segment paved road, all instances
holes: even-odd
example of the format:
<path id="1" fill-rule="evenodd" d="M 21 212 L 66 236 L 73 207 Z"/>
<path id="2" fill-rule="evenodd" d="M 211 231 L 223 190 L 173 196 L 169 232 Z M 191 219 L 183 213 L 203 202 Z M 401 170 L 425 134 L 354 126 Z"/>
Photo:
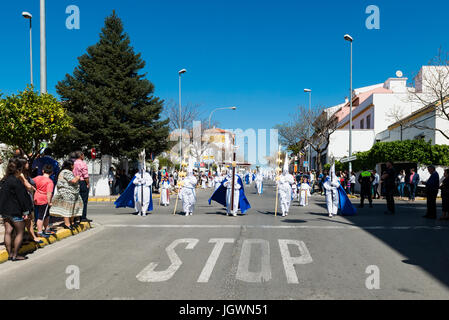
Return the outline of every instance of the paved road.
<path id="1" fill-rule="evenodd" d="M 295 202 L 288 217 L 274 217 L 274 185 L 266 185 L 263 197 L 256 196 L 254 186 L 246 189 L 252 208 L 246 216 L 228 217 L 223 209 L 216 205 L 208 206 L 207 201 L 211 191 L 198 191 L 198 206 L 193 216 L 172 215 L 174 200 L 170 207 L 158 207 L 155 213 L 147 217 L 139 217 L 132 214 L 132 209 L 114 209 L 110 204 L 90 204 L 89 215 L 98 224 L 96 228 L 43 249 L 29 256 L 29 260 L 22 262 L 8 262 L 0 265 L 0 299 L 396 299 L 449 299 L 449 223 L 422 219 L 425 209 L 424 201 L 411 204 L 400 202 L 396 216 L 383 215 L 385 204 L 381 201 L 375 202 L 375 208 L 360 209 L 358 216 L 350 218 L 338 217 L 331 219 L 327 217 L 323 196 L 313 195 L 310 206 L 303 208 Z M 79 269 L 79 290 L 75 285 Z"/>

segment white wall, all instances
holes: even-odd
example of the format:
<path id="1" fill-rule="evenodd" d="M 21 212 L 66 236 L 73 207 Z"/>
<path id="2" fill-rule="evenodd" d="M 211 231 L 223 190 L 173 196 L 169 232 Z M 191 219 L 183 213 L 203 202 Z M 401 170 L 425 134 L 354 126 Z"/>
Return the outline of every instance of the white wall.
<path id="1" fill-rule="evenodd" d="M 436 117 L 436 127 L 442 130 L 447 134 L 445 135 L 449 135 L 449 121 L 444 115 L 440 117 Z M 444 144 L 449 145 L 449 139 L 448 139 L 439 132 L 436 132 L 435 138 L 434 140 L 436 144 Z"/>
<path id="2" fill-rule="evenodd" d="M 432 144 L 449 144 L 449 140 L 444 137 L 441 133 L 433 130 L 427 129 L 422 129 L 409 126 L 413 124 L 418 124 L 424 126 L 432 128 L 439 128 L 449 133 L 449 121 L 439 117 L 435 117 L 435 112 L 431 112 L 426 114 L 425 114 L 409 123 L 405 124 L 407 125 L 402 128 L 402 140 L 413 140 L 422 135 L 424 136 L 424 140 L 428 141 L 432 141 Z M 381 140 L 382 142 L 399 141 L 401 140 L 401 127 L 399 126 L 395 128 L 390 130 L 386 130 L 378 134 L 376 138 Z"/>
<path id="3" fill-rule="evenodd" d="M 335 157 L 337 160 L 348 156 L 349 152 L 349 130 L 337 130 L 331 135 L 327 155 L 329 161 L 331 157 Z M 352 130 L 352 153 L 360 152 L 370 150 L 375 141 L 375 135 L 374 130 Z"/>
<path id="4" fill-rule="evenodd" d="M 422 104 L 416 101 L 413 101 L 408 93 L 404 94 L 374 94 L 373 98 L 374 108 L 374 123 L 375 127 L 374 127 L 376 134 L 386 130 L 389 126 L 397 121 L 393 115 L 396 112 L 402 113 L 403 116 L 406 116 L 419 109 L 423 107 Z"/>

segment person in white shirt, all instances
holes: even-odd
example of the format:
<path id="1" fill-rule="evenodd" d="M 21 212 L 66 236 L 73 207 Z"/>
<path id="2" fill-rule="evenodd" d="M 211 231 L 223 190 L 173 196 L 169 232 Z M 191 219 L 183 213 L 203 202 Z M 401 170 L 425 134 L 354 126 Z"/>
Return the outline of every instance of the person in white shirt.
<path id="1" fill-rule="evenodd" d="M 215 174 L 215 176 L 213 180 L 214 186 L 214 190 L 217 190 L 221 184 L 224 179 L 224 177 L 223 172 L 220 176 L 217 171 Z"/>
<path id="2" fill-rule="evenodd" d="M 310 178 L 309 183 L 311 195 L 314 191 L 315 177 L 316 177 L 314 171 L 311 171 L 310 174 Z"/>
<path id="3" fill-rule="evenodd" d="M 329 175 L 325 179 L 323 185 L 326 195 L 326 201 L 328 210 L 329 218 L 337 215 L 338 211 L 339 197 L 337 188 L 341 186 L 335 173 L 335 165 L 332 165 Z"/>
<path id="4" fill-rule="evenodd" d="M 295 180 L 295 183 L 292 184 L 292 196 L 293 200 L 297 199 L 299 200 L 298 186 Z"/>
<path id="5" fill-rule="evenodd" d="M 208 175 L 208 188 L 212 188 L 214 184 L 214 181 L 212 173 L 211 175 Z"/>
<path id="6" fill-rule="evenodd" d="M 256 187 L 258 195 L 261 195 L 263 192 L 263 175 L 259 172 L 258 172 L 255 179 Z"/>
<path id="7" fill-rule="evenodd" d="M 206 189 L 207 178 L 205 174 L 202 174 L 201 177 L 202 186 L 201 184 L 202 189 Z"/>
<path id="8" fill-rule="evenodd" d="M 136 173 L 133 183 L 135 185 L 134 192 L 135 205 L 135 209 L 139 216 L 146 216 L 150 202 L 151 192 L 150 188 L 152 187 L 153 181 L 151 175 L 147 172 L 141 170 L 140 172 Z"/>
<path id="9" fill-rule="evenodd" d="M 301 206 L 307 206 L 309 202 L 309 199 L 311 195 L 311 191 L 310 193 L 311 188 L 309 184 L 306 182 L 308 182 L 306 177 L 300 185 L 299 189 L 300 205 Z"/>
<path id="10" fill-rule="evenodd" d="M 278 186 L 282 215 L 284 217 L 288 215 L 291 203 L 292 197 L 292 184 L 295 184 L 294 179 L 292 175 L 287 172 L 289 171 L 284 171 L 282 175 L 278 178 Z"/>
<path id="11" fill-rule="evenodd" d="M 350 194 L 354 195 L 355 193 L 356 176 L 355 176 L 354 172 L 352 172 L 350 178 Z"/>
<path id="12" fill-rule="evenodd" d="M 164 206 L 168 206 L 170 202 L 170 191 L 171 187 L 167 177 L 164 176 L 162 179 L 161 186 L 160 184 L 161 200 L 161 205 Z"/>
<path id="13" fill-rule="evenodd" d="M 234 186 L 234 198 L 233 207 L 232 204 L 232 171 L 229 170 L 228 174 L 226 177 L 227 181 L 224 183 L 224 187 L 228 188 L 227 189 L 226 196 L 226 205 L 227 215 L 237 216 L 237 212 L 239 208 L 239 204 L 240 190 L 241 186 L 237 175 L 235 175 Z"/>
<path id="14" fill-rule="evenodd" d="M 192 168 L 188 168 L 187 177 L 180 182 L 181 189 L 179 196 L 183 203 L 183 211 L 187 217 L 192 215 L 195 208 L 196 200 L 196 193 L 195 189 L 197 184 L 197 178 L 194 176 Z"/>
<path id="15" fill-rule="evenodd" d="M 373 171 L 374 179 L 372 184 L 373 186 L 373 199 L 380 199 L 380 195 L 378 189 L 379 189 L 380 177 L 376 170 Z M 376 196 L 377 194 L 377 198 Z"/>

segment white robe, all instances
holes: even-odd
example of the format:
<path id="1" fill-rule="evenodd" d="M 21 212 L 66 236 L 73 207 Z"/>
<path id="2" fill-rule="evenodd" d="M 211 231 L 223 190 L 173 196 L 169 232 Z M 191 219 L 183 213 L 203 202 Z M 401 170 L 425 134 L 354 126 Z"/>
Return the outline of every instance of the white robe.
<path id="1" fill-rule="evenodd" d="M 207 178 L 204 176 L 202 178 L 201 176 L 202 185 L 202 189 L 205 189 L 206 187 Z"/>
<path id="2" fill-rule="evenodd" d="M 284 215 L 288 214 L 290 208 L 292 197 L 292 189 L 291 185 L 295 182 L 293 176 L 290 174 L 283 174 L 278 182 L 278 190 L 280 203 L 281 207 L 282 215 Z"/>
<path id="3" fill-rule="evenodd" d="M 139 171 L 135 176 L 133 183 L 135 186 L 134 193 L 135 205 L 135 209 L 137 213 L 141 213 L 146 215 L 150 202 L 150 189 L 152 186 L 153 180 L 151 176 L 148 172 L 144 172 L 143 177 Z M 142 201 L 142 187 L 143 189 L 143 204 Z"/>
<path id="4" fill-rule="evenodd" d="M 183 210 L 186 214 L 193 213 L 194 209 L 195 209 L 196 199 L 196 193 L 195 189 L 197 182 L 196 176 L 190 175 L 183 180 L 184 184 L 180 192 L 179 197 L 182 200 L 183 204 Z"/>
<path id="5" fill-rule="evenodd" d="M 328 212 L 329 216 L 337 215 L 338 211 L 339 198 L 337 189 L 339 185 L 339 182 L 335 179 L 334 178 L 332 182 L 330 178 L 327 181 L 323 183 L 323 186 L 326 192 L 326 200 Z"/>
<path id="6" fill-rule="evenodd" d="M 307 206 L 309 202 L 309 198 L 310 198 L 311 194 L 310 192 L 311 188 L 307 183 L 303 183 L 300 185 L 299 194 L 300 202 L 300 206 Z"/>
<path id="7" fill-rule="evenodd" d="M 258 173 L 260 174 L 257 174 L 255 180 L 258 194 L 262 194 L 263 188 L 262 190 L 263 186 L 263 178 L 262 174 Z"/>
<path id="8" fill-rule="evenodd" d="M 231 214 L 235 216 L 237 213 L 239 206 L 239 202 L 240 188 L 242 187 L 238 182 L 238 178 L 236 174 L 235 178 L 234 187 L 234 205 L 232 208 L 232 176 L 228 176 L 227 179 L 228 179 L 224 184 L 224 185 L 227 189 L 226 196 L 226 204 L 227 214 L 229 215 Z"/>
<path id="9" fill-rule="evenodd" d="M 295 182 L 292 186 L 292 188 L 293 196 L 292 194 L 293 199 L 299 199 L 298 188 L 297 184 Z"/>
<path id="10" fill-rule="evenodd" d="M 214 181 L 213 179 L 214 185 L 214 189 L 217 190 L 221 184 L 224 179 L 224 178 L 219 176 L 215 176 Z"/>
<path id="11" fill-rule="evenodd" d="M 168 181 L 164 181 L 161 185 L 161 192 L 160 190 L 161 198 L 161 204 L 164 205 L 169 205 L 170 201 L 169 193 L 171 188 L 171 187 Z"/>

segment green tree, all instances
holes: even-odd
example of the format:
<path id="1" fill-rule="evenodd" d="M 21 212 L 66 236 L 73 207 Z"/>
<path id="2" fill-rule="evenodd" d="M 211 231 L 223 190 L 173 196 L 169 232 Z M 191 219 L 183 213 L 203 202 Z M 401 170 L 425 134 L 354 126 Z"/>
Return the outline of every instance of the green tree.
<path id="1" fill-rule="evenodd" d="M 41 142 L 46 141 L 50 142 L 54 140 L 55 135 L 59 135 L 71 129 L 72 119 L 68 116 L 67 112 L 61 103 L 51 94 L 39 94 L 32 89 L 29 85 L 25 90 L 0 99 L 0 142 L 23 149 L 27 154 L 31 153 L 33 159 L 39 152 Z"/>
<path id="2" fill-rule="evenodd" d="M 103 155 L 107 154 L 117 157 L 124 157 L 137 160 L 139 152 L 145 147 L 148 159 L 151 153 L 156 156 L 167 148 L 169 131 L 168 124 L 169 120 L 161 121 L 160 116 L 163 109 L 163 101 L 153 95 L 155 86 L 141 72 L 146 63 L 141 59 L 141 54 L 136 54 L 130 43 L 130 38 L 124 31 L 123 23 L 114 11 L 111 16 L 107 17 L 98 43 L 88 48 L 87 53 L 78 58 L 79 62 L 72 75 L 66 75 L 65 79 L 56 86 L 58 93 L 66 104 L 70 115 L 74 120 L 74 128 L 56 140 L 54 146 L 55 151 L 61 155 L 66 154 L 74 149 L 97 148 Z"/>
<path id="3" fill-rule="evenodd" d="M 421 140 L 406 140 L 404 141 L 382 142 L 377 143 L 368 151 L 356 153 L 357 159 L 354 163 L 354 169 L 358 171 L 365 167 L 369 169 L 374 168 L 377 163 L 384 163 L 389 160 L 395 162 L 412 162 L 427 165 L 431 164 L 436 165 L 441 165 L 445 166 L 449 165 L 449 145 L 432 145 L 432 143 Z"/>
<path id="4" fill-rule="evenodd" d="M 173 168 L 174 166 L 173 162 L 168 158 L 163 157 L 159 157 L 159 166 L 160 168 L 165 167 L 168 169 Z"/>

